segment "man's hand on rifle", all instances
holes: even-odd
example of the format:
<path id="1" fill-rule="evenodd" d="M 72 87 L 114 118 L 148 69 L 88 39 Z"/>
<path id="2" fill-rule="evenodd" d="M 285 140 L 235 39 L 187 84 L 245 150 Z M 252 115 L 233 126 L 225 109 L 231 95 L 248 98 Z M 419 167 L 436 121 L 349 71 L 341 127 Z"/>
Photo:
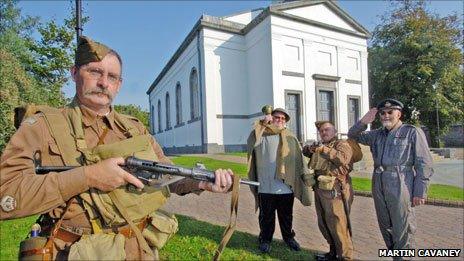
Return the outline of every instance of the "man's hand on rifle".
<path id="1" fill-rule="evenodd" d="M 96 164 L 90 165 L 84 167 L 84 172 L 88 186 L 98 189 L 105 192 L 108 192 L 128 183 L 132 184 L 136 187 L 141 189 L 145 186 L 141 181 L 119 166 L 124 165 L 125 161 L 121 156 L 117 158 L 112 158 L 104 160 Z"/>
<path id="2" fill-rule="evenodd" d="M 205 181 L 200 181 L 199 186 L 199 188 L 205 190 L 218 193 L 227 193 L 231 187 L 232 186 L 233 174 L 232 170 L 228 169 L 227 170 L 221 169 L 217 169 L 215 172 L 215 182 L 213 183 Z"/>

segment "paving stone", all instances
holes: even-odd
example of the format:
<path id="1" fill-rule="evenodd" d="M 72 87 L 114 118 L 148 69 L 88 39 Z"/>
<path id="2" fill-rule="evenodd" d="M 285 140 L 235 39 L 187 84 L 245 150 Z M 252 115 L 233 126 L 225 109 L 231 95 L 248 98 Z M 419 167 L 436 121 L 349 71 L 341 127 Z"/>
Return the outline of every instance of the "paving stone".
<path id="1" fill-rule="evenodd" d="M 461 249 L 461 259 L 464 254 L 464 233 L 463 223 L 464 209 L 426 205 L 416 208 L 416 213 L 418 228 L 416 235 L 417 248 L 456 248 Z M 355 259 L 368 260 L 378 259 L 378 249 L 385 246 L 378 227 L 372 198 L 357 196 L 353 202 L 351 219 L 353 228 L 353 239 L 355 250 Z M 229 218 L 230 193 L 228 195 L 205 192 L 200 195 L 190 194 L 183 196 L 173 195 L 165 207 L 166 210 L 215 224 L 225 226 Z M 294 228 L 297 240 L 304 248 L 318 252 L 328 252 L 328 247 L 318 228 L 316 214 L 314 206 L 304 207 L 296 199 L 294 207 Z M 239 210 L 237 224 L 237 230 L 257 235 L 259 234 L 258 213 L 254 211 L 254 199 L 248 187 L 242 186 L 240 192 Z M 277 221 L 274 238 L 282 239 Z"/>

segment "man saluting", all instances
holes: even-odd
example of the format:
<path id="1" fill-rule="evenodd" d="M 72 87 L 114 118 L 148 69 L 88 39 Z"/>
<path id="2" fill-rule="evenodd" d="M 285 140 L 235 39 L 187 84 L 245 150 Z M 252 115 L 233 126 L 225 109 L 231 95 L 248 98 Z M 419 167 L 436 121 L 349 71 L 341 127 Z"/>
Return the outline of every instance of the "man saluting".
<path id="1" fill-rule="evenodd" d="M 379 227 L 388 249 L 414 249 L 414 237 L 416 226 L 414 207 L 425 203 L 429 179 L 433 173 L 432 164 L 432 158 L 423 131 L 415 126 L 402 123 L 401 118 L 403 107 L 402 103 L 394 99 L 386 99 L 379 103 L 376 108 L 372 108 L 368 113 L 349 130 L 348 136 L 362 144 L 370 146 L 374 161 L 374 171 L 372 179 L 372 190 Z M 368 123 L 373 122 L 376 116 L 378 111 L 383 128 L 365 132 Z"/>

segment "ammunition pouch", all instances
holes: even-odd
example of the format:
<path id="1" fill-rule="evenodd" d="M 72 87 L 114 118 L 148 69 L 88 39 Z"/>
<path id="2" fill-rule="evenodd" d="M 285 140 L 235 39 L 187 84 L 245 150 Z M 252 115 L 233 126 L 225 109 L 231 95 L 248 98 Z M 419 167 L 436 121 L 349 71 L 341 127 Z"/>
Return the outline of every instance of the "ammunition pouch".
<path id="1" fill-rule="evenodd" d="M 336 177 L 332 176 L 325 175 L 321 175 L 317 177 L 318 183 L 318 188 L 324 190 L 333 190 L 335 185 L 336 179 Z"/>
<path id="2" fill-rule="evenodd" d="M 83 235 L 80 240 L 73 244 L 70 249 L 68 257 L 68 260 L 124 260 L 126 256 L 125 249 L 125 238 L 122 234 L 106 233 L 96 233 L 98 234 Z"/>
<path id="3" fill-rule="evenodd" d="M 177 232 L 178 228 L 178 221 L 174 215 L 163 210 L 158 210 L 150 215 L 150 221 L 142 232 L 142 234 L 149 244 L 150 245 L 155 247 L 160 250 L 172 236 Z"/>

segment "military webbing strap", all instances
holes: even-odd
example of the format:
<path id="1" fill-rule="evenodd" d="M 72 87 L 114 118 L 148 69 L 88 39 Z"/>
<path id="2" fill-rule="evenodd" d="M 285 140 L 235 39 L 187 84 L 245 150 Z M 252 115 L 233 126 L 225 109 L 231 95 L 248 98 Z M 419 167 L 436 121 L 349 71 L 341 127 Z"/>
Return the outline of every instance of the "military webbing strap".
<path id="1" fill-rule="evenodd" d="M 127 222 L 129 225 L 131 229 L 135 234 L 140 248 L 145 251 L 147 255 L 153 256 L 153 252 L 149 246 L 147 242 L 143 236 L 141 231 L 140 230 L 132 221 L 129 215 L 123 205 L 120 201 L 116 193 L 118 193 L 118 190 L 115 190 L 108 193 L 108 194 L 116 207 L 121 214 Z"/>
<path id="2" fill-rule="evenodd" d="M 71 122 L 73 126 L 76 140 L 76 145 L 80 151 L 84 154 L 86 158 L 93 162 L 95 156 L 87 149 L 87 145 L 84 139 L 84 134 L 82 126 L 82 115 L 80 110 L 77 106 L 72 109 L 70 114 Z M 107 193 L 120 213 L 129 225 L 132 230 L 135 234 L 139 245 L 141 249 L 147 253 L 147 255 L 153 256 L 153 253 L 147 242 L 143 236 L 140 230 L 132 221 L 129 215 L 121 203 L 117 194 L 117 190 Z M 115 122 L 121 126 L 125 130 L 133 137 L 139 135 L 138 131 L 131 122 L 127 120 L 117 113 L 115 113 Z M 86 209 L 90 216 L 92 211 L 86 207 Z"/>
<path id="3" fill-rule="evenodd" d="M 74 102 L 70 104 L 70 109 L 68 112 L 68 118 L 71 126 L 73 130 L 75 142 L 75 146 L 83 155 L 87 157 L 89 155 L 86 155 L 87 150 L 87 146 L 82 125 L 82 113 L 80 109 L 77 104 L 73 101 Z"/>
<path id="4" fill-rule="evenodd" d="M 240 177 L 237 176 L 239 175 L 235 175 L 233 181 L 233 186 L 231 198 L 230 212 L 229 223 L 223 234 L 223 237 L 217 249 L 216 248 L 215 254 L 213 260 L 219 260 L 222 253 L 227 244 L 234 232 L 236 225 L 237 216 L 238 212 L 239 190 L 240 190 Z"/>

